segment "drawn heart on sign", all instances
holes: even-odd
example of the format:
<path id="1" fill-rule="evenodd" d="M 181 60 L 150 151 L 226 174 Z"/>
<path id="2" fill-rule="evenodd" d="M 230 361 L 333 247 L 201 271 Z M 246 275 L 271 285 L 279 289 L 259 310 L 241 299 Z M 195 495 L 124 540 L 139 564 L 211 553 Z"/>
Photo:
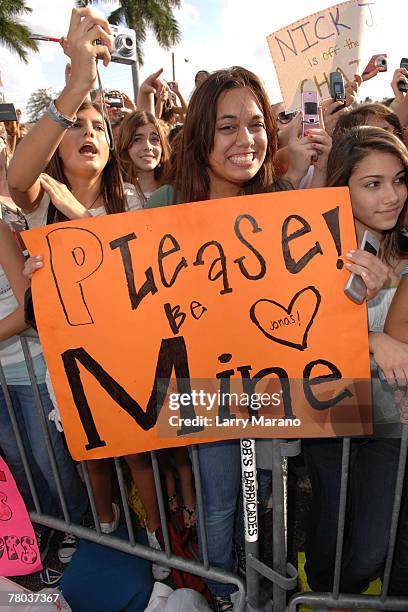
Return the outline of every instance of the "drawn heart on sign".
<path id="1" fill-rule="evenodd" d="M 250 311 L 250 317 L 252 321 L 268 339 L 283 345 L 298 349 L 302 351 L 307 348 L 308 333 L 313 323 L 321 302 L 321 296 L 317 289 L 311 285 L 302 289 L 295 294 L 291 300 L 287 308 L 278 302 L 268 299 L 260 299 L 251 306 Z"/>

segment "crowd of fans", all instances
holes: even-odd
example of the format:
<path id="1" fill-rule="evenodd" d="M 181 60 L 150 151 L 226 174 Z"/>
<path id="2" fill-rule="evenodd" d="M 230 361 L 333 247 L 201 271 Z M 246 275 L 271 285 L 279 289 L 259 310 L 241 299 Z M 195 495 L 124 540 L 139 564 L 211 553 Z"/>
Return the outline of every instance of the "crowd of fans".
<path id="1" fill-rule="evenodd" d="M 11 233 L 67 220 L 264 192 L 337 186 L 349 186 L 358 245 L 367 228 L 382 244 L 379 256 L 358 249 L 348 254 L 347 266 L 364 280 L 369 323 L 368 334 L 372 363 L 375 421 L 382 426 L 376 436 L 353 440 L 350 479 L 350 499 L 340 589 L 348 593 L 360 593 L 381 570 L 385 561 L 399 452 L 401 423 L 407 422 L 408 346 L 408 313 L 406 303 L 408 289 L 407 186 L 408 153 L 405 145 L 408 122 L 408 97 L 397 85 L 408 81 L 406 68 L 396 68 L 391 85 L 395 97 L 384 103 L 356 103 L 364 80 L 358 75 L 346 85 L 346 101 L 321 100 L 319 127 L 302 132 L 302 112 L 286 114 L 282 105 L 271 105 L 260 78 L 242 67 L 196 73 L 194 90 L 188 105 L 175 82 L 164 82 L 161 69 L 143 81 L 136 102 L 120 92 L 95 90 L 97 58 L 109 63 L 111 43 L 108 23 L 91 9 L 74 9 L 68 36 L 61 41 L 70 62 L 66 86 L 45 115 L 28 132 L 19 121 L 5 123 L 0 134 L 0 357 L 25 448 L 45 514 L 60 515 L 58 492 L 34 407 L 34 397 L 18 336 L 26 328 L 23 303 L 32 276 L 44 263 L 36 253 L 26 261 Z M 209 559 L 211 565 L 245 576 L 244 534 L 242 517 L 240 443 L 236 440 L 198 445 Z M 338 511 L 341 480 L 341 440 L 307 440 L 304 445 L 304 461 L 314 490 L 306 543 L 306 569 L 309 585 L 315 591 L 330 591 L 333 587 Z M 72 522 L 80 523 L 89 506 L 80 476 L 49 413 L 57 409 L 41 346 L 31 339 L 31 356 Z M 187 449 L 162 450 L 159 456 L 169 513 L 181 512 L 185 529 L 194 529 L 197 518 L 193 474 Z M 147 536 L 150 547 L 163 549 L 159 510 L 150 455 L 143 453 L 124 457 L 144 508 Z M 102 533 L 115 533 L 123 514 L 115 496 L 111 459 L 87 461 Z M 0 447 L 29 510 L 34 506 L 2 391 L 0 391 Z M 389 594 L 408 596 L 408 500 L 405 493 Z M 233 585 L 206 580 L 215 612 L 232 611 Z M 77 547 L 77 538 L 69 533 L 60 535 L 59 560 L 68 564 Z M 259 511 L 266 514 L 271 481 L 267 471 L 259 470 Z M 34 526 L 43 560 L 55 532 L 41 525 Z M 153 563 L 154 579 L 166 580 L 171 570 Z M 103 44 L 93 45 L 96 33 Z M 388 385 L 380 382 L 378 370 Z"/>

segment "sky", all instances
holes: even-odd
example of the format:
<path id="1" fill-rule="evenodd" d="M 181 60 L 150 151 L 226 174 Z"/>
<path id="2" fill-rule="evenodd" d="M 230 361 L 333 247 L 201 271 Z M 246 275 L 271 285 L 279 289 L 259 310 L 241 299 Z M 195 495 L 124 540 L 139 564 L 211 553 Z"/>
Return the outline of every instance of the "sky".
<path id="1" fill-rule="evenodd" d="M 214 70 L 234 65 L 241 65 L 255 72 L 264 80 L 272 102 L 279 102 L 282 98 L 266 39 L 267 35 L 287 25 L 312 13 L 334 5 L 336 0 L 288 0 L 281 2 L 266 0 L 182 0 L 182 7 L 174 12 L 182 33 L 182 40 L 173 50 L 175 58 L 176 78 L 185 97 L 189 97 L 193 88 L 195 72 L 200 69 Z M 0 45 L 0 71 L 4 94 L 8 100 L 23 110 L 31 93 L 38 88 L 51 88 L 55 91 L 62 89 L 64 82 L 64 70 L 67 60 L 58 44 L 49 42 L 40 42 L 40 53 L 30 53 L 28 66 L 21 62 L 18 57 Z M 404 44 L 408 19 L 408 2 L 404 0 L 376 0 L 380 24 L 378 49 L 372 52 L 388 54 L 389 70 L 361 86 L 359 94 L 363 100 L 367 95 L 377 99 L 392 95 L 390 85 L 393 69 L 398 66 L 402 56 L 408 56 L 408 50 Z M 33 12 L 25 20 L 33 32 L 56 37 L 66 34 L 74 0 L 25 0 Z M 163 77 L 172 81 L 172 53 L 161 49 L 150 34 L 144 46 L 145 61 L 140 70 L 141 80 L 159 68 L 164 68 Z M 125 65 L 112 64 L 106 68 L 100 68 L 103 87 L 122 90 L 132 95 L 131 68 Z M 112 6 L 117 0 L 95 0 L 105 12 L 107 4 Z"/>

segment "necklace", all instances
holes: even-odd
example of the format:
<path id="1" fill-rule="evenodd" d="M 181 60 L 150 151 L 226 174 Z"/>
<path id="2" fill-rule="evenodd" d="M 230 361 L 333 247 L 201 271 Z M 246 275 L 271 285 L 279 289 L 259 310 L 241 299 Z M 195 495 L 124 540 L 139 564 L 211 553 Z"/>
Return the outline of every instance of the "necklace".
<path id="1" fill-rule="evenodd" d="M 103 193 L 100 191 L 97 195 L 96 197 L 89 207 L 87 206 L 84 207 L 88 209 L 86 210 L 89 210 L 93 208 L 96 202 L 101 195 Z"/>

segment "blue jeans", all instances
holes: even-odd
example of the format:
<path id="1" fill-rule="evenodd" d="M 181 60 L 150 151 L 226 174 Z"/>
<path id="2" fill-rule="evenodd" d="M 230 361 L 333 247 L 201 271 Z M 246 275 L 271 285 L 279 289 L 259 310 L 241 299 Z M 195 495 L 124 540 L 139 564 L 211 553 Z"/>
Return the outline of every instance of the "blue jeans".
<path id="1" fill-rule="evenodd" d="M 49 515 L 60 514 L 59 498 L 55 479 L 52 470 L 32 389 L 30 385 L 10 385 L 8 387 L 20 433 L 30 467 L 40 503 L 42 512 Z M 48 414 L 53 409 L 45 383 L 38 386 L 49 433 L 62 483 L 67 505 L 72 522 L 79 523 L 88 505 L 88 499 L 74 464 L 63 443 L 61 435 L 56 429 L 54 423 L 48 420 Z M 33 509 L 33 502 L 21 457 L 17 445 L 2 389 L 0 387 L 0 448 L 28 509 Z"/>
<path id="2" fill-rule="evenodd" d="M 209 565 L 231 572 L 236 571 L 236 563 L 234 555 L 234 543 L 244 545 L 243 523 L 241 510 L 241 466 L 240 443 L 239 439 L 231 441 L 203 444 L 197 445 L 203 495 L 204 513 L 208 546 Z M 205 580 L 212 593 L 217 596 L 229 595 L 236 590 L 236 586 L 229 584 L 224 584 L 211 580 Z"/>

